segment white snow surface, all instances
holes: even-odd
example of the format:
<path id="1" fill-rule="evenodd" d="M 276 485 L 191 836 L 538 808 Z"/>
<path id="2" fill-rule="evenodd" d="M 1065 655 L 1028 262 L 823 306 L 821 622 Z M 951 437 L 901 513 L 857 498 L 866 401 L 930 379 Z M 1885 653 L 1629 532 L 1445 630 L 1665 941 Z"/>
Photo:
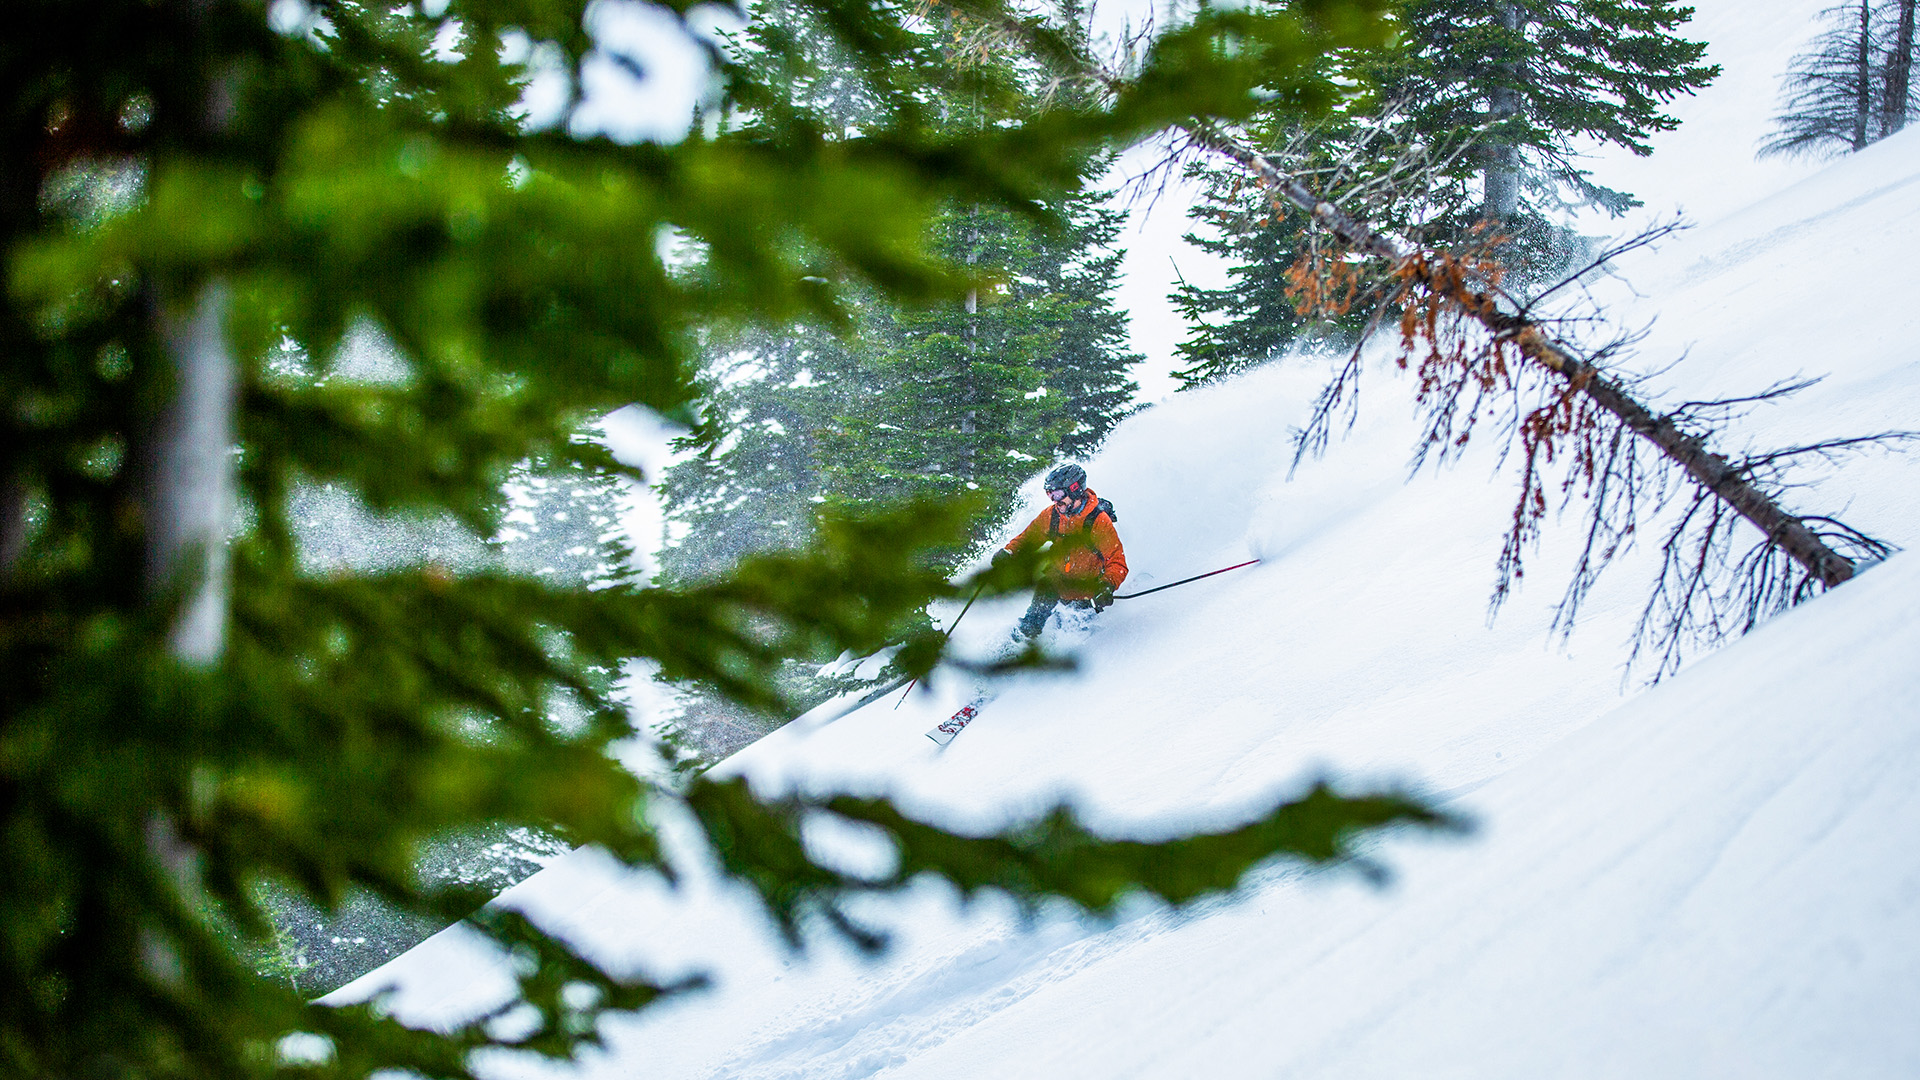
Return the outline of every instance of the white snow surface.
<path id="1" fill-rule="evenodd" d="M 1647 692 L 1622 679 L 1620 662 L 1651 571 L 1652 526 L 1594 593 L 1578 632 L 1561 644 L 1547 630 L 1580 537 L 1578 506 L 1549 526 L 1520 593 L 1488 624 L 1487 592 L 1514 495 L 1512 471 L 1477 443 L 1456 466 L 1405 480 L 1416 429 L 1408 377 L 1376 361 L 1355 430 L 1289 477 L 1289 442 L 1331 360 L 1301 358 L 1171 401 L 1127 421 L 1088 466 L 1094 488 L 1116 503 L 1137 590 L 1258 555 L 1261 565 L 1118 605 L 1090 626 L 1054 632 L 1081 660 L 1075 674 L 1013 679 L 945 751 L 922 736 L 968 692 L 955 677 L 827 724 L 806 716 L 722 765 L 764 790 L 888 792 L 910 810 L 962 829 L 994 829 L 1066 798 L 1113 835 L 1154 837 L 1238 823 L 1322 775 L 1351 790 L 1396 783 L 1425 793 L 1477 824 L 1467 837 L 1393 836 L 1370 851 L 1394 876 L 1383 888 L 1348 870 L 1263 869 L 1236 894 L 1175 912 L 1143 901 L 1103 924 L 1053 910 L 1030 923 L 995 899 L 963 906 L 938 882 L 860 909 L 896 946 L 872 962 L 822 934 L 803 955 L 787 954 L 740 888 L 716 879 L 682 820 L 662 820 L 685 875 L 676 887 L 579 850 L 499 898 L 618 968 L 665 978 L 706 970 L 715 987 L 606 1024 L 607 1048 L 564 1068 L 503 1054 L 484 1063 L 492 1074 L 681 1077 L 1912 1077 L 1920 1069 L 1920 653 L 1920 555 L 1898 554 L 1847 585 L 1773 620 Z M 1909 253 L 1920 245 L 1920 132 L 1911 130 L 1625 262 L 1599 292 L 1623 326 L 1653 325 L 1635 363 L 1662 372 L 1647 385 L 1668 403 L 1756 390 L 1794 372 L 1830 377 L 1791 401 L 1739 418 L 1719 440 L 1729 451 L 1920 425 L 1920 317 Z M 390 990 L 389 1006 L 411 1024 L 449 1023 L 503 1002 L 513 962 L 457 926 L 339 992 L 342 1001 Z M 1850 458 L 1789 495 L 1798 510 L 1837 514 L 1902 547 L 1920 543 L 1920 455 Z M 977 606 L 955 634 L 961 649 L 984 653 L 1002 640 L 1020 605 Z M 885 865 L 866 837 L 820 830 L 818 849 L 856 865 Z M 1715 167 L 1745 177 L 1747 147 Z"/>

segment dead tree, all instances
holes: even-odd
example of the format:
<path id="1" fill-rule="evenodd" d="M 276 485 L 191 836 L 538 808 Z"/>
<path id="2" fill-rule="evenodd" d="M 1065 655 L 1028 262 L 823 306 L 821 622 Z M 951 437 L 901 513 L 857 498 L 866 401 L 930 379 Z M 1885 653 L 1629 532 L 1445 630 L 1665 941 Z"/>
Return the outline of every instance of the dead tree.
<path id="1" fill-rule="evenodd" d="M 1632 380 L 1616 376 L 1603 366 L 1634 342 L 1630 335 L 1586 351 L 1567 342 L 1555 323 L 1501 292 L 1496 236 L 1479 251 L 1441 252 L 1408 245 L 1373 230 L 1261 155 L 1212 125 L 1196 123 L 1186 130 L 1192 145 L 1235 162 L 1353 251 L 1385 262 L 1385 285 L 1375 318 L 1398 309 L 1404 365 L 1414 370 L 1428 425 L 1423 445 L 1446 451 L 1466 442 L 1486 400 L 1500 396 L 1515 404 L 1505 423 L 1521 456 L 1522 486 L 1501 558 L 1493 602 L 1496 608 L 1523 572 L 1522 559 L 1550 505 L 1545 468 L 1559 456 L 1569 463 L 1567 491 L 1583 482 L 1590 505 L 1587 545 L 1558 615 L 1555 628 L 1566 631 L 1600 568 L 1629 542 L 1645 508 L 1667 504 L 1674 493 L 1650 481 L 1655 462 L 1672 467 L 1691 482 L 1693 496 L 1662 545 L 1664 563 L 1636 632 L 1634 656 L 1655 655 L 1655 679 L 1677 667 L 1686 642 L 1750 628 L 1768 613 L 1851 579 L 1859 565 L 1886 555 L 1888 546 L 1830 517 L 1795 514 L 1780 503 L 1784 467 L 1797 460 L 1838 454 L 1914 438 L 1911 432 L 1889 432 L 1733 458 L 1709 447 L 1710 419 L 1739 406 L 1780 399 L 1808 383 L 1775 387 L 1751 397 L 1658 410 L 1647 403 Z M 1312 302 L 1350 303 L 1357 294 L 1350 265 L 1329 259 L 1325 267 L 1295 267 L 1296 281 Z M 1322 445 L 1332 412 L 1349 393 L 1359 365 L 1358 349 L 1319 402 L 1296 450 L 1303 455 Z M 1732 526 L 1740 520 L 1759 530 L 1760 542 L 1742 556 L 1733 552 Z M 1576 278 L 1624 252 L 1617 247 L 1574 274 Z M 1732 584 L 1715 588 L 1715 570 L 1730 567 Z M 1634 238 L 1625 248 L 1648 243 L 1672 228 Z"/>
<path id="2" fill-rule="evenodd" d="M 1882 130 L 1885 135 L 1891 135 L 1904 127 L 1908 118 L 1912 59 L 1915 35 L 1916 0 L 1896 0 L 1893 39 L 1887 54 L 1882 106 Z"/>
<path id="3" fill-rule="evenodd" d="M 1407 285 L 1408 313 L 1426 321 L 1431 340 L 1443 313 L 1455 312 L 1481 324 L 1490 334 L 1491 362 L 1500 363 L 1508 346 L 1562 378 L 1568 401 L 1580 396 L 1619 419 L 1627 429 L 1646 439 L 1702 486 L 1715 494 L 1827 588 L 1853 577 L 1854 563 L 1831 549 L 1800 519 L 1749 483 L 1731 461 L 1707 448 L 1703 438 L 1682 429 L 1673 417 L 1658 415 L 1636 400 L 1627 388 L 1549 337 L 1540 323 L 1524 313 L 1503 310 L 1493 292 L 1479 285 L 1485 268 L 1444 253 L 1403 250 L 1393 239 L 1376 233 L 1317 196 L 1265 158 L 1211 126 L 1197 124 L 1189 130 L 1194 145 L 1221 154 L 1243 165 L 1357 252 L 1391 260 L 1394 276 Z"/>
<path id="4" fill-rule="evenodd" d="M 1845 0 L 1817 16 L 1827 27 L 1796 55 L 1781 80 L 1780 111 L 1773 117 L 1773 129 L 1758 147 L 1758 156 L 1827 157 L 1861 149 L 1904 128 L 1911 111 L 1911 69 L 1914 46 L 1916 0 Z"/>

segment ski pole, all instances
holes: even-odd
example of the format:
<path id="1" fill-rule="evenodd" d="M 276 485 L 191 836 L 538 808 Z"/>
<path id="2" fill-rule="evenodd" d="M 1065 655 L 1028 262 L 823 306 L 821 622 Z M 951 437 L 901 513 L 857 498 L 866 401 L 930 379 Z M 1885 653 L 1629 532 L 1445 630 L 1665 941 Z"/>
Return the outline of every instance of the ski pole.
<path id="1" fill-rule="evenodd" d="M 1137 598 L 1220 574 L 1254 564 L 1262 561 L 1256 558 L 1161 586 L 1129 594 L 1116 594 L 1114 599 L 1122 599 Z"/>
<path id="2" fill-rule="evenodd" d="M 943 634 L 941 641 L 943 645 L 950 637 L 953 631 L 984 589 L 984 581 L 974 592 L 959 614 Z M 894 707 L 896 711 L 910 695 L 912 690 L 918 681 L 916 676 L 908 685 L 901 698 Z"/>

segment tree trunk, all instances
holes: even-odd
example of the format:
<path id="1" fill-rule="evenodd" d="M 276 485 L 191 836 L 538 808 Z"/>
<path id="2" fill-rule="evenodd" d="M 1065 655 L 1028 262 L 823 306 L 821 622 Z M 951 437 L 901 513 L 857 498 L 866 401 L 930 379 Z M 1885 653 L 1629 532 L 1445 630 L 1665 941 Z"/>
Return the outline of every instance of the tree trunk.
<path id="1" fill-rule="evenodd" d="M 1514 343 L 1523 354 L 1560 375 L 1598 407 L 1614 416 L 1736 511 L 1824 586 L 1832 587 L 1851 579 L 1856 569 L 1851 561 L 1828 547 L 1806 524 L 1748 481 L 1725 457 L 1707 449 L 1700 438 L 1683 433 L 1668 417 L 1659 416 L 1633 398 L 1622 385 L 1552 342 L 1538 324 L 1521 316 L 1500 311 L 1492 297 L 1477 293 L 1461 298 L 1460 308 L 1500 338 Z M 1187 130 L 1195 143 L 1242 165 L 1280 195 L 1309 213 L 1316 223 L 1363 253 L 1403 263 L 1414 254 L 1389 237 L 1375 232 L 1315 194 L 1266 158 L 1212 127 L 1196 125 Z"/>
<path id="2" fill-rule="evenodd" d="M 977 434 L 977 393 L 974 367 L 978 327 L 978 289 L 968 289 L 965 301 L 966 324 L 964 329 L 967 372 L 965 381 L 966 409 L 962 417 L 960 431 L 968 438 L 963 441 L 962 472 L 968 481 L 977 482 L 979 478 L 975 441 L 971 436 Z M 977 263 L 979 243 L 979 231 L 976 217 L 978 208 L 970 208 L 968 242 L 966 262 L 970 268 Z"/>
<path id="3" fill-rule="evenodd" d="M 1882 138 L 1903 129 L 1907 119 L 1912 57 L 1914 42 L 1916 0 L 1898 0 L 1898 15 L 1895 39 L 1888 56 L 1882 102 Z"/>
<path id="4" fill-rule="evenodd" d="M 1869 0 L 1860 0 L 1860 20 L 1855 59 L 1855 103 L 1854 124 L 1851 136 L 1851 149 L 1857 151 L 1870 144 L 1868 125 L 1872 110 L 1872 80 L 1871 13 Z"/>
<path id="5" fill-rule="evenodd" d="M 1517 212 L 1519 199 L 1519 153 L 1510 135 L 1497 129 L 1520 114 L 1523 102 L 1520 92 L 1515 85 L 1520 75 L 1520 65 L 1516 59 L 1496 63 L 1495 68 L 1503 82 L 1488 89 L 1489 127 L 1495 129 L 1483 151 L 1485 163 L 1483 174 L 1483 219 L 1497 222 L 1509 219 Z M 1523 17 L 1518 7 L 1510 1 L 1497 4 L 1496 16 L 1501 27 L 1511 36 L 1517 38 L 1523 25 Z"/>
<path id="6" fill-rule="evenodd" d="M 168 641 L 175 656 L 189 664 L 206 667 L 217 661 L 223 651 L 227 601 L 227 541 L 235 505 L 233 448 L 237 370 L 224 334 L 229 291 L 217 280 L 202 286 L 189 311 L 172 311 L 157 303 L 156 322 L 173 371 L 172 396 L 156 420 L 147 449 L 143 507 L 147 540 L 145 579 L 150 596 L 179 598 L 179 614 Z"/>
<path id="7" fill-rule="evenodd" d="M 164 294 L 153 298 L 152 317 L 171 370 L 170 396 L 149 431 L 143 448 L 142 505 L 146 537 L 144 577 L 147 594 L 155 601 L 179 604 L 168 638 L 169 652 L 184 665 L 203 669 L 216 665 L 223 651 L 227 601 L 227 541 L 235 503 L 233 449 L 238 373 L 225 337 L 226 285 L 217 279 L 201 286 L 190 310 L 171 309 Z M 146 824 L 144 840 L 148 856 L 190 905 L 204 903 L 196 847 L 182 836 L 177 820 L 165 809 L 155 808 Z M 185 987 L 185 966 L 177 946 L 169 936 L 148 925 L 140 933 L 141 958 L 148 975 L 169 987 Z"/>
<path id="8" fill-rule="evenodd" d="M 0 584 L 5 584 L 11 577 L 14 566 L 24 552 L 26 533 L 26 486 L 16 478 L 0 480 Z"/>

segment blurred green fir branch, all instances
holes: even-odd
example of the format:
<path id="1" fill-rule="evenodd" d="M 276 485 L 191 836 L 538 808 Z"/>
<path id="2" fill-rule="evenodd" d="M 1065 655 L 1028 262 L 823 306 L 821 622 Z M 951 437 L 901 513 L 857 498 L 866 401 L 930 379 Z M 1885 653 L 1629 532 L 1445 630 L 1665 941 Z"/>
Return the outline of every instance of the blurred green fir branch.
<path id="1" fill-rule="evenodd" d="M 633 728 L 615 683 L 633 658 L 712 683 L 740 702 L 773 703 L 783 657 L 894 643 L 930 600 L 957 593 L 926 556 L 959 536 L 969 508 L 941 503 L 825 522 L 810 550 L 757 560 L 695 587 L 567 590 L 504 572 L 426 565 L 380 572 L 318 571 L 303 562 L 289 503 L 304 486 L 334 483 L 379 511 L 453 515 L 483 537 L 497 531 L 501 482 L 526 461 L 620 468 L 574 436 L 588 419 L 629 403 L 684 417 L 695 399 L 696 341 L 715 322 L 843 321 L 850 289 L 908 302 L 958 298 L 972 279 L 928 252 L 925 228 L 938 207 L 962 199 L 1044 218 L 1043 201 L 1076 187 L 1086 160 L 1184 116 L 1240 117 L 1280 91 L 1309 111 L 1338 96 L 1319 58 L 1385 39 L 1383 2 L 1315 0 L 1261 14 L 1210 8 L 1159 37 L 1125 82 L 987 130 L 955 133 L 930 122 L 957 75 L 894 60 L 927 25 L 921 4 L 813 0 L 797 5 L 885 110 L 881 122 L 851 133 L 770 92 L 759 70 L 710 45 L 717 87 L 682 139 L 626 144 L 578 128 L 584 68 L 600 56 L 584 0 L 454 0 L 432 6 L 328 0 L 25 0 L 10 6 L 0 65 L 0 695 L 0 1072 L 40 1076 L 362 1076 L 381 1067 L 468 1077 L 471 1050 L 501 1044 L 562 1056 L 596 1037 L 595 1016 L 687 988 L 614 972 L 470 891 L 424 889 L 412 871 L 422 841 L 474 821 L 533 824 L 665 872 L 647 804 L 686 798 L 791 933 L 805 908 L 873 887 L 826 872 L 790 844 L 794 806 L 707 784 L 684 796 L 625 772 L 608 751 Z M 271 934 L 255 885 L 275 880 L 324 905 L 364 888 L 405 911 L 465 919 L 517 956 L 532 1026 L 477 1021 L 446 1032 L 409 1031 L 374 1006 L 323 1009 L 250 966 L 231 940 Z M 826 811 L 881 826 L 901 845 L 900 880 L 925 872 L 1035 900 L 1057 894 L 1098 912 L 1135 888 L 1176 901 L 1225 887 L 1274 854 L 1324 858 L 1353 830 L 1424 817 L 1411 803 L 1314 795 L 1309 822 L 1287 808 L 1237 834 L 1146 847 L 1098 840 L 1062 816 L 1004 837 L 962 838 L 871 801 L 828 802 Z M 179 395 L 182 315 L 215 310 L 203 347 L 232 369 L 234 516 L 223 560 L 204 541 L 170 562 L 153 559 L 160 418 Z M 191 662 L 171 640 L 203 577 L 219 586 L 217 654 Z M 1038 61 L 1071 54 L 1057 25 L 972 0 L 954 11 L 1011 27 Z M 397 346 L 401 370 L 370 379 L 337 361 L 344 338 L 367 326 Z M 914 672 L 939 663 L 939 641 L 921 629 L 898 656 Z M 541 78 L 561 86 L 556 114 L 532 118 L 520 103 Z"/>

